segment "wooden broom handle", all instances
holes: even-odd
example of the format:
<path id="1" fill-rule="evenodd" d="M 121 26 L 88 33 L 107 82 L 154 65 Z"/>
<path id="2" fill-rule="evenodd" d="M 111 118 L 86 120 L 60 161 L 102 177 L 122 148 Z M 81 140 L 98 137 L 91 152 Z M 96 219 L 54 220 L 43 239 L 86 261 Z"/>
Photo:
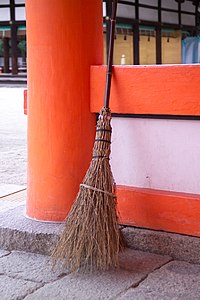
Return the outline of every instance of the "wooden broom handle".
<path id="1" fill-rule="evenodd" d="M 116 14 L 117 10 L 117 0 L 113 0 L 112 5 L 112 15 L 110 21 L 110 31 L 109 44 L 108 55 L 108 59 L 106 75 L 106 83 L 104 101 L 104 106 L 105 108 L 109 108 L 110 91 L 111 87 L 112 72 L 113 60 L 114 41 L 115 33 Z"/>

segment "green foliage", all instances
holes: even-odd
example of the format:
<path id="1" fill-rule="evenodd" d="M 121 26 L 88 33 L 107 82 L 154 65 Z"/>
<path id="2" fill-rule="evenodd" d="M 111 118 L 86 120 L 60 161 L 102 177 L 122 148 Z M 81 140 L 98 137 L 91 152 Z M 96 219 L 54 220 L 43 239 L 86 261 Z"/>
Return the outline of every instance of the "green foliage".
<path id="1" fill-rule="evenodd" d="M 22 41 L 18 42 L 18 48 L 22 57 L 25 59 L 26 57 L 26 40 L 20 40 Z M 1 57 L 4 56 L 3 40 L 1 38 L 0 40 L 0 55 Z M 11 47 L 9 50 L 10 53 L 9 53 L 11 56 Z"/>
<path id="2" fill-rule="evenodd" d="M 21 56 L 24 58 L 26 58 L 26 40 L 23 40 L 18 43 L 18 47 L 21 53 Z"/>
<path id="3" fill-rule="evenodd" d="M 3 56 L 4 52 L 3 47 L 3 42 L 1 38 L 0 41 L 0 56 Z"/>

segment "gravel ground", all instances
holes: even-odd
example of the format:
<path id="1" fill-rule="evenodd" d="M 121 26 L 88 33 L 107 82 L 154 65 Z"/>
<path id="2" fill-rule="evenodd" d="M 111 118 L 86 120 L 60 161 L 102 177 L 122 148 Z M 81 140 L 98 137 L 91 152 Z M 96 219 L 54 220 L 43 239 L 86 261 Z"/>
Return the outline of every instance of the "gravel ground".
<path id="1" fill-rule="evenodd" d="M 24 88 L 19 87 L 17 88 L 0 88 L 0 185 L 7 184 L 26 185 L 27 180 L 26 176 L 27 160 L 27 116 L 23 112 L 23 94 Z"/>

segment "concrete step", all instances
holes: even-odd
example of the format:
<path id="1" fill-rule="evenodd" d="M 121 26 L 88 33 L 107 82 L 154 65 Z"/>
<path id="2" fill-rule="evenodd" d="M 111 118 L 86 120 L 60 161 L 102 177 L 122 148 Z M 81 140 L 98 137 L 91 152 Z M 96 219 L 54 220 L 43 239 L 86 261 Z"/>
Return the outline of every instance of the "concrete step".
<path id="1" fill-rule="evenodd" d="M 9 85 L 10 86 L 15 85 L 19 85 L 26 86 L 27 84 L 27 75 L 25 74 L 11 75 L 13 74 L 0 74 L 0 86 L 5 86 Z"/>
<path id="2" fill-rule="evenodd" d="M 0 78 L 7 78 L 5 77 L 14 78 L 27 78 L 27 73 L 25 72 L 16 74 L 8 73 L 0 73 Z"/>
<path id="3" fill-rule="evenodd" d="M 41 222 L 30 219 L 25 216 L 25 210 L 26 190 L 24 190 L 19 192 L 0 198 L 0 248 L 11 251 L 12 250 L 18 250 L 48 255 L 50 254 L 58 238 L 59 234 L 62 230 L 64 225 L 63 223 L 59 223 Z M 181 260 L 193 263 L 197 263 L 200 264 L 200 238 L 172 233 L 151 230 L 124 226 L 122 230 L 123 235 L 128 247 L 137 250 L 145 251 L 157 254 L 167 255 L 176 260 Z"/>

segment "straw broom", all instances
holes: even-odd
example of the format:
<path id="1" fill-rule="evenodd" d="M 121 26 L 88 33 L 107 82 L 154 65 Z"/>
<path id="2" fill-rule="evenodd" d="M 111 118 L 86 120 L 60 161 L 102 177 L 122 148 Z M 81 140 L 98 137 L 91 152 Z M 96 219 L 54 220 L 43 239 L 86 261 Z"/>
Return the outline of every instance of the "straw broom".
<path id="1" fill-rule="evenodd" d="M 112 16 L 110 20 L 110 37 L 108 57 L 108 63 L 106 75 L 106 85 L 104 103 L 104 107 L 101 109 L 97 123 L 95 140 L 92 159 L 88 170 L 80 186 L 79 192 L 70 212 L 65 221 L 64 229 L 56 246 L 52 254 L 54 264 L 60 262 L 72 271 L 77 271 L 81 269 L 91 270 L 96 269 L 105 270 L 109 268 L 118 266 L 118 255 L 122 245 L 122 241 L 118 225 L 118 220 L 116 208 L 115 182 L 112 173 L 109 161 L 112 128 L 111 127 L 111 112 L 109 108 L 109 103 L 111 83 L 114 39 L 117 4 L 117 0 L 113 0 L 112 12 Z"/>

